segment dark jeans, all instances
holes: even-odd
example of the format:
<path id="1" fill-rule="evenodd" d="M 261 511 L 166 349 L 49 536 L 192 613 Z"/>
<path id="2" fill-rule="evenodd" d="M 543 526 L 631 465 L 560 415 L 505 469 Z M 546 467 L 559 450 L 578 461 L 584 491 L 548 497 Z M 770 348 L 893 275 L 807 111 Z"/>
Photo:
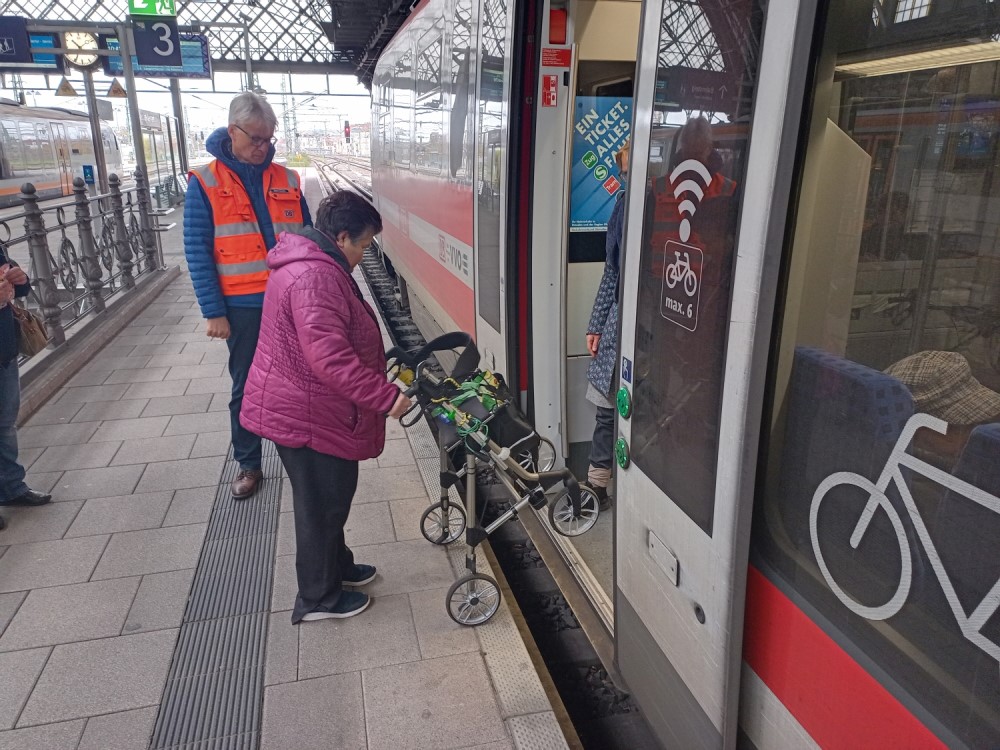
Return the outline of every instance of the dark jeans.
<path id="1" fill-rule="evenodd" d="M 249 308 L 227 307 L 227 316 L 230 327 L 230 336 L 227 342 L 230 353 L 228 367 L 233 382 L 231 399 L 229 405 L 231 417 L 231 437 L 234 453 L 234 458 L 242 469 L 260 469 L 262 464 L 262 453 L 261 438 L 242 427 L 239 418 L 245 385 L 257 346 L 261 322 L 262 308 Z"/>
<path id="2" fill-rule="evenodd" d="M 0 366 L 0 502 L 8 501 L 25 493 L 29 489 L 24 481 L 26 471 L 17 460 L 18 454 L 16 423 L 20 400 L 18 367 L 16 359 L 5 366 Z"/>
<path id="3" fill-rule="evenodd" d="M 344 528 L 358 483 L 359 463 L 317 452 L 307 447 L 293 448 L 278 445 L 277 450 L 292 485 L 296 544 L 296 565 L 298 592 L 291 620 L 293 624 L 299 622 L 304 615 L 319 608 L 328 609 L 336 604 L 341 593 L 343 571 L 354 566 L 354 556 L 345 541 Z"/>
<path id="4" fill-rule="evenodd" d="M 590 465 L 600 468 L 611 469 L 613 457 L 613 444 L 615 412 L 612 408 L 596 407 L 597 411 L 589 458 Z"/>

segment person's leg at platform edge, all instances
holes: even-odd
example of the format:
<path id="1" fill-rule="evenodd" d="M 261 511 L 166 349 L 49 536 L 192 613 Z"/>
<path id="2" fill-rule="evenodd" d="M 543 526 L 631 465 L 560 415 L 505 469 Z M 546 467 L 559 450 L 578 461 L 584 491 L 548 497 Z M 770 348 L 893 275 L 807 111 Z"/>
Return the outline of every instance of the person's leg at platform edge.
<path id="1" fill-rule="evenodd" d="M 16 422 L 20 405 L 20 389 L 18 365 L 15 358 L 4 365 L 0 365 L 0 506 L 34 506 L 46 504 L 51 500 L 51 495 L 31 490 L 25 482 L 26 471 L 18 459 L 18 448 Z M 5 522 L 0 525 L 0 529 L 4 528 Z"/>
<path id="2" fill-rule="evenodd" d="M 611 505 L 612 500 L 608 492 L 612 473 L 613 457 L 613 445 L 615 413 L 614 409 L 597 406 L 596 422 L 591 444 L 588 473 L 586 483 L 598 496 L 601 510 L 607 510 Z"/>
<path id="3" fill-rule="evenodd" d="M 262 442 L 260 437 L 245 429 L 240 422 L 239 416 L 242 404 L 244 388 L 256 349 L 261 325 L 262 307 L 235 307 L 231 306 L 226 308 L 230 327 L 230 335 L 227 341 L 229 352 L 228 368 L 233 382 L 231 399 L 229 405 L 231 421 L 231 435 L 234 457 L 239 466 L 238 473 L 232 483 L 232 496 L 237 500 L 247 499 L 255 493 L 263 476 L 262 467 Z"/>

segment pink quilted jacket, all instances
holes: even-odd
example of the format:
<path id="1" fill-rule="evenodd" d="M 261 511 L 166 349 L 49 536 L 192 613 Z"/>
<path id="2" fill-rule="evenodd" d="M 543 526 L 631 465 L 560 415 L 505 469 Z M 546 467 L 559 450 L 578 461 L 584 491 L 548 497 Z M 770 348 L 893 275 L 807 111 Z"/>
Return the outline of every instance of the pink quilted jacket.
<path id="1" fill-rule="evenodd" d="M 271 273 L 266 288 L 259 342 L 244 391 L 240 422 L 250 431 L 285 447 L 309 447 L 319 452 L 351 460 L 361 460 L 378 456 L 384 448 L 385 419 L 400 390 L 387 381 L 381 335 L 372 310 L 362 298 L 351 275 L 308 237 L 286 232 L 267 256 Z"/>

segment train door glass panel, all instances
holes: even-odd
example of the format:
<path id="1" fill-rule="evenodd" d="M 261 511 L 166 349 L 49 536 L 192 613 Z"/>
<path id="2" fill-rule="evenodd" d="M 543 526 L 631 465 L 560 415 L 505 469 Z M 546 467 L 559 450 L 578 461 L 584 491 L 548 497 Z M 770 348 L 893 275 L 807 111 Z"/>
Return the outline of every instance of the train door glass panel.
<path id="1" fill-rule="evenodd" d="M 40 170 L 46 174 L 46 180 L 56 176 L 55 159 L 48 125 L 44 123 L 35 124 L 36 136 L 36 142 L 39 153 Z"/>
<path id="2" fill-rule="evenodd" d="M 444 159 L 443 104 L 442 74 L 443 32 L 439 27 L 433 27 L 418 40 L 415 75 L 415 127 L 414 166 L 432 175 L 440 172 Z"/>
<path id="3" fill-rule="evenodd" d="M 395 64 L 393 74 L 393 106 L 394 110 L 393 153 L 392 161 L 396 166 L 409 168 L 411 159 L 411 137 L 412 127 L 411 120 L 413 113 L 413 87 L 412 54 L 408 49 Z"/>
<path id="4" fill-rule="evenodd" d="M 19 131 L 16 122 L 9 120 L 3 120 L 0 124 L 2 126 L 4 141 L 3 166 L 3 178 L 27 176 L 27 166 Z"/>
<path id="5" fill-rule="evenodd" d="M 51 131 L 56 153 L 62 192 L 67 195 L 72 191 L 72 174 L 70 144 L 67 135 L 66 126 L 62 123 L 51 123 Z"/>
<path id="6" fill-rule="evenodd" d="M 473 172 L 472 151 L 475 135 L 475 117 L 476 95 L 475 84 L 477 29 L 472 0 L 457 0 L 455 7 L 455 22 L 452 30 L 451 45 L 451 84 L 452 100 L 450 117 L 449 148 L 450 175 L 469 182 Z"/>
<path id="7" fill-rule="evenodd" d="M 754 559 L 772 585 L 812 611 L 840 661 L 861 663 L 905 720 L 915 721 L 922 745 L 996 747 L 1000 733 L 1000 621 L 997 595 L 1000 564 L 1000 270 L 996 240 L 1000 234 L 1000 45 L 996 41 L 1000 22 L 947 4 L 899 3 L 895 24 L 859 4 L 836 0 L 828 8 L 828 30 L 821 53 L 787 271 L 787 295 L 779 334 L 765 486 L 755 514 Z M 866 716 L 862 705 L 856 734 L 832 742 L 822 727 L 802 722 L 820 745 L 874 743 L 859 727 L 898 721 L 895 715 Z M 781 676 L 800 693 L 843 706 L 819 672 Z"/>

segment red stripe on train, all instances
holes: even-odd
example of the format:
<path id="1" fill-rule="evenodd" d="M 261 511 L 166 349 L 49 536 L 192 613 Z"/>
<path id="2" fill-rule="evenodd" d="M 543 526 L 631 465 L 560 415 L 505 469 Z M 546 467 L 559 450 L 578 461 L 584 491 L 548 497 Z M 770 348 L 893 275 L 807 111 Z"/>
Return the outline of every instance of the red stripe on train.
<path id="1" fill-rule="evenodd" d="M 821 748 L 856 750 L 860 748 L 946 748 L 944 744 L 921 723 L 895 698 L 755 568 L 750 566 L 748 574 L 743 658 Z"/>
<path id="2" fill-rule="evenodd" d="M 376 194 L 392 201 L 410 213 L 446 232 L 473 248 L 473 223 L 474 197 L 471 185 L 450 182 L 443 177 L 412 173 L 407 171 L 382 167 L 378 169 L 374 177 L 374 190 Z"/>

